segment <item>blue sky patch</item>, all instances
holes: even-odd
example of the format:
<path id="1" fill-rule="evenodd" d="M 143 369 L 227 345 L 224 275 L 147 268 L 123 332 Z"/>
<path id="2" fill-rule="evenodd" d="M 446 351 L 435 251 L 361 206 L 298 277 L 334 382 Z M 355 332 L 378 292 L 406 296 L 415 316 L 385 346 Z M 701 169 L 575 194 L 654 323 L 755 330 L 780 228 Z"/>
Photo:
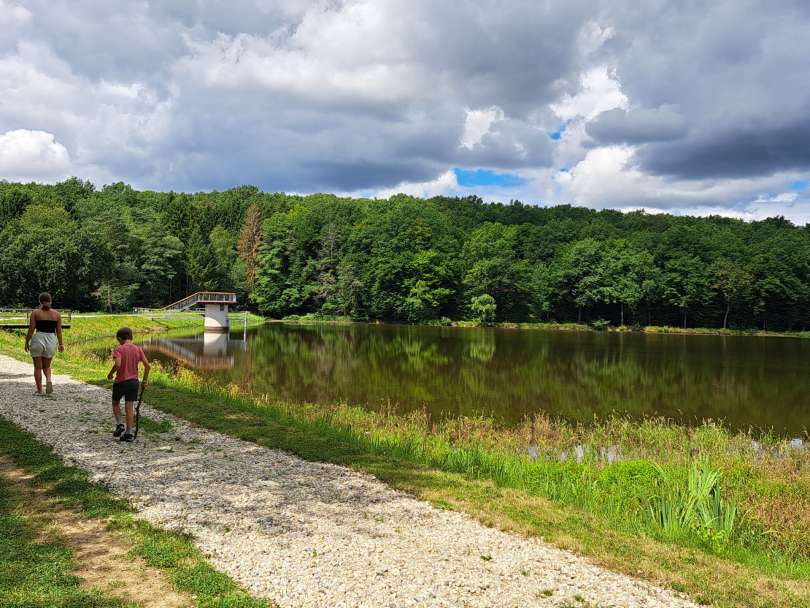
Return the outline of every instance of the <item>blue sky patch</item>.
<path id="1" fill-rule="evenodd" d="M 569 120 L 561 123 L 557 130 L 549 133 L 549 138 L 555 141 L 560 140 L 568 125 Z"/>
<path id="2" fill-rule="evenodd" d="M 788 187 L 791 191 L 802 191 L 806 189 L 808 185 L 808 181 L 802 179 L 791 182 Z"/>
<path id="3" fill-rule="evenodd" d="M 468 170 L 457 168 L 453 169 L 459 186 L 481 186 L 514 187 L 525 184 L 525 180 L 519 176 L 513 173 L 500 173 L 493 171 L 484 169 Z"/>

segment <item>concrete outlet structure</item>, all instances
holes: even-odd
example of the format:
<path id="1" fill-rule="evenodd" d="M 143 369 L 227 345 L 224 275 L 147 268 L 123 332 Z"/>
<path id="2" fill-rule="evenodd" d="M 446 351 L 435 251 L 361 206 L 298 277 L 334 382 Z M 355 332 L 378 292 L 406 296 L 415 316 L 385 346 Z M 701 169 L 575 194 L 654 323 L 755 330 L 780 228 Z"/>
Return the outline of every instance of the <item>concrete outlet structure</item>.
<path id="1" fill-rule="evenodd" d="M 229 331 L 229 320 L 228 315 L 230 306 L 236 304 L 236 294 L 228 292 L 198 292 L 168 306 L 161 310 L 183 311 L 202 306 L 204 310 L 204 324 L 205 332 L 222 333 Z"/>
<path id="2" fill-rule="evenodd" d="M 228 304 L 219 304 L 205 303 L 205 320 L 204 322 L 205 332 L 227 332 L 229 329 L 229 321 L 228 314 L 229 308 Z"/>

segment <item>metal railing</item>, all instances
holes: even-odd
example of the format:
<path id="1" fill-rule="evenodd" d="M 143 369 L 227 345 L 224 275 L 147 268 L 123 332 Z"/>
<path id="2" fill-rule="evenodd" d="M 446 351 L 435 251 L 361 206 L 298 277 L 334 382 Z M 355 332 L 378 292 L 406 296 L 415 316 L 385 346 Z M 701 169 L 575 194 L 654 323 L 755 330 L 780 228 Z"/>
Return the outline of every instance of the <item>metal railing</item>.
<path id="1" fill-rule="evenodd" d="M 31 309 L 0 309 L 0 327 L 9 328 L 22 328 L 27 327 L 30 321 Z M 62 317 L 62 324 L 63 328 L 69 328 L 72 323 L 72 310 L 59 310 Z"/>
<path id="2" fill-rule="evenodd" d="M 228 292 L 215 292 L 205 291 L 192 294 L 161 309 L 162 311 L 175 310 L 187 310 L 199 304 L 207 303 L 237 304 L 236 294 Z"/>

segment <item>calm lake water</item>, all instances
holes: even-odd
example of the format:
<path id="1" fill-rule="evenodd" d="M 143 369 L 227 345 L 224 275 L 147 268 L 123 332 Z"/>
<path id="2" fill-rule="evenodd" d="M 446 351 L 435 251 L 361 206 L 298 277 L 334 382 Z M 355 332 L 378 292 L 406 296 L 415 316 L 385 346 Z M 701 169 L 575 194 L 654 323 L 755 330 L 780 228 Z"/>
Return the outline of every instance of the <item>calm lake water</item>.
<path id="1" fill-rule="evenodd" d="M 810 426 L 810 340 L 742 337 L 697 336 L 421 327 L 386 325 L 297 325 L 269 324 L 242 334 L 197 336 L 179 339 L 154 339 L 144 344 L 150 358 L 199 370 L 224 385 L 234 383 L 256 394 L 270 394 L 287 401 L 325 403 L 341 402 L 402 412 L 425 407 L 435 416 L 486 414 L 508 424 L 519 422 L 525 415 L 540 411 L 577 421 L 589 421 L 616 412 L 637 418 L 660 415 L 691 424 L 706 418 L 721 419 L 733 428 L 772 428 L 779 433 L 797 435 Z"/>

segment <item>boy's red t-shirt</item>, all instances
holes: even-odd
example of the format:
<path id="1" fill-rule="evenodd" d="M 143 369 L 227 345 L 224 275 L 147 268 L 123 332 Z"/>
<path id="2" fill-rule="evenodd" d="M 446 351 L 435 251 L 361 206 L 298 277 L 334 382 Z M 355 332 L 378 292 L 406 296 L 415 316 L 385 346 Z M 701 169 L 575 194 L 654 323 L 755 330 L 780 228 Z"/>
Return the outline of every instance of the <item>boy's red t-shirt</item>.
<path id="1" fill-rule="evenodd" d="M 147 361 L 144 351 L 137 345 L 130 343 L 126 343 L 116 347 L 113 352 L 113 356 L 121 361 L 116 373 L 115 383 L 125 382 L 129 380 L 138 379 L 138 363 Z"/>

